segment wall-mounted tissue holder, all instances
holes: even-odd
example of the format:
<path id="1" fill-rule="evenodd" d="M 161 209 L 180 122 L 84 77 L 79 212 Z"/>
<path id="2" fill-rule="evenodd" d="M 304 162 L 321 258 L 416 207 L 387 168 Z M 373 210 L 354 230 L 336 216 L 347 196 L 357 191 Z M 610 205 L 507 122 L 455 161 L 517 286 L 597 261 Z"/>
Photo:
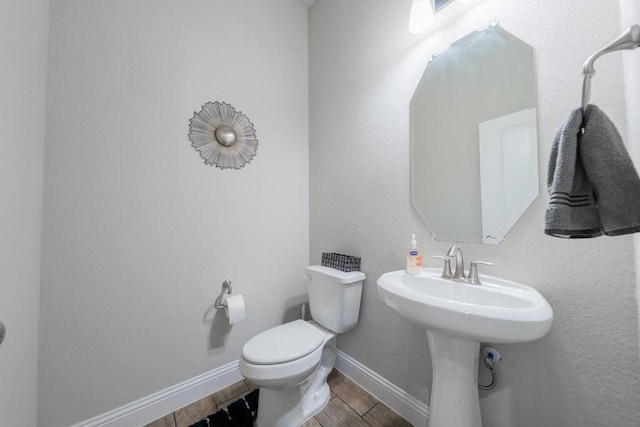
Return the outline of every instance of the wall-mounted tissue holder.
<path id="1" fill-rule="evenodd" d="M 230 325 L 236 324 L 245 318 L 245 304 L 242 294 L 232 295 L 231 280 L 225 280 L 222 284 L 222 289 L 220 294 L 216 299 L 214 305 L 215 309 L 224 309 L 226 317 L 227 317 Z"/>
<path id="2" fill-rule="evenodd" d="M 222 289 L 220 295 L 216 298 L 215 303 L 215 305 L 214 305 L 216 309 L 223 309 L 227 307 L 227 303 L 225 297 L 226 295 L 230 295 L 232 293 L 231 282 L 230 280 L 225 280 L 222 284 Z"/>

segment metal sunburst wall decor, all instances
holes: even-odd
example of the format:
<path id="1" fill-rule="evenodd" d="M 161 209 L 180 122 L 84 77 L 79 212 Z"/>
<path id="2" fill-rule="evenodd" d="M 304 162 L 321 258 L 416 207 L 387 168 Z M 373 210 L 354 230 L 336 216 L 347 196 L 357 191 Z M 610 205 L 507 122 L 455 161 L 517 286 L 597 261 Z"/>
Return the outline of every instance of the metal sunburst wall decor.
<path id="1" fill-rule="evenodd" d="M 194 116 L 190 120 L 189 138 L 193 146 L 204 160 L 204 163 L 224 169 L 230 168 L 239 169 L 252 160 L 256 153 L 258 142 L 253 124 L 242 112 L 223 102 L 207 102 L 199 112 L 194 112 Z"/>

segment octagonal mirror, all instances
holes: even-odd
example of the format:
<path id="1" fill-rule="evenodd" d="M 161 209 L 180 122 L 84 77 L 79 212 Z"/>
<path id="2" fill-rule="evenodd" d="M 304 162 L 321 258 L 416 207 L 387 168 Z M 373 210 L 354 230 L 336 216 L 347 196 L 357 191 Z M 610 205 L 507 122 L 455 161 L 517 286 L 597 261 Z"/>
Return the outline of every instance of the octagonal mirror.
<path id="1" fill-rule="evenodd" d="M 538 172 L 535 65 L 533 48 L 498 25 L 492 25 L 472 33 L 455 42 L 445 51 L 431 58 L 411 100 L 410 110 L 411 156 L 411 198 L 412 204 L 436 240 L 494 244 L 500 243 L 538 195 Z"/>

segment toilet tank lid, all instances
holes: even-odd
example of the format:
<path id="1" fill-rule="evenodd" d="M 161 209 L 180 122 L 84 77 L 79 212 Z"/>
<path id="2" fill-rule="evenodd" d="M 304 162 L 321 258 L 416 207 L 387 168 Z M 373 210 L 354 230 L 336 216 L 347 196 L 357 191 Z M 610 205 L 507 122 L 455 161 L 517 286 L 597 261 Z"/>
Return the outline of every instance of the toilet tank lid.
<path id="1" fill-rule="evenodd" d="M 359 271 L 349 272 L 344 272 L 333 268 L 317 265 L 307 266 L 306 269 L 308 274 L 313 277 L 318 277 L 333 281 L 342 284 L 348 284 L 365 280 L 366 277 L 364 273 Z"/>

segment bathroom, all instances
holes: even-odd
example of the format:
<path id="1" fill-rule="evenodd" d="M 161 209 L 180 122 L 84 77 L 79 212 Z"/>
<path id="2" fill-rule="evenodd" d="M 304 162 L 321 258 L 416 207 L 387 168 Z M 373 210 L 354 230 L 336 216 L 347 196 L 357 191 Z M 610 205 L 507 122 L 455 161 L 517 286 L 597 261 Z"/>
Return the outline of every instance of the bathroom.
<path id="1" fill-rule="evenodd" d="M 237 361 L 244 343 L 262 330 L 299 317 L 300 305 L 306 300 L 305 266 L 320 262 L 321 252 L 336 251 L 361 257 L 365 280 L 358 326 L 337 339 L 344 360 L 355 360 L 426 406 L 430 399 L 431 365 L 425 332 L 386 307 L 377 295 L 375 281 L 382 273 L 403 268 L 406 248 L 411 232 L 417 235 L 428 266 L 440 265 L 430 255 L 444 255 L 452 242 L 436 241 L 410 203 L 409 102 L 430 55 L 493 20 L 536 49 L 540 194 L 500 245 L 462 244 L 466 258 L 494 261 L 491 274 L 526 283 L 539 290 L 554 308 L 554 323 L 548 335 L 531 343 L 501 345 L 500 384 L 481 401 L 485 426 L 640 426 L 640 369 L 635 236 L 564 240 L 543 235 L 542 223 L 548 198 L 545 189 L 547 161 L 555 132 L 580 101 L 582 65 L 588 56 L 618 35 L 624 26 L 640 22 L 640 11 L 634 1 L 567 0 L 563 1 L 481 0 L 443 10 L 429 32 L 417 36 L 407 31 L 410 0 L 226 0 L 152 1 L 8 0 L 0 8 L 2 78 L 0 228 L 0 318 L 8 329 L 0 350 L 0 426 L 59 427 L 81 423 Z M 189 119 L 208 101 L 228 102 L 246 114 L 255 126 L 259 144 L 255 159 L 237 171 L 206 166 L 188 142 Z M 633 150 L 640 150 L 640 85 L 637 80 L 640 52 L 613 53 L 599 60 L 590 98 L 613 119 Z M 206 315 L 226 278 L 245 297 L 247 319 L 231 328 Z"/>

